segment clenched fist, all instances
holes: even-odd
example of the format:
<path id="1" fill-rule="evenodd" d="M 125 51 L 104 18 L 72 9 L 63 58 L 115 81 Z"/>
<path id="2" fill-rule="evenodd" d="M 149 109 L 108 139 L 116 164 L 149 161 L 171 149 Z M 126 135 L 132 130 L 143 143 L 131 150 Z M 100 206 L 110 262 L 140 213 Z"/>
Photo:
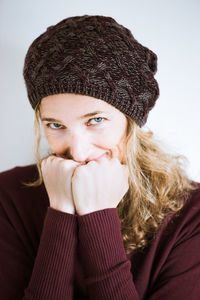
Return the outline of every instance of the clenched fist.
<path id="1" fill-rule="evenodd" d="M 128 190 L 129 186 L 128 180 L 129 174 L 127 166 L 121 164 L 117 158 L 109 159 L 107 157 L 103 157 L 97 161 L 90 161 L 87 165 L 82 165 L 77 168 L 76 169 L 72 178 L 72 191 L 74 202 L 75 207 L 77 214 L 82 215 L 90 213 L 96 211 L 108 208 L 115 208 Z"/>
<path id="2" fill-rule="evenodd" d="M 48 158 L 43 160 L 41 168 L 44 182 L 49 198 L 50 203 L 50 207 L 54 208 L 54 209 L 73 214 L 75 213 L 74 203 L 72 194 L 71 183 L 72 176 L 75 168 L 80 164 L 72 160 L 68 160 L 61 158 L 53 156 L 49 156 Z"/>
<path id="3" fill-rule="evenodd" d="M 50 207 L 67 213 L 83 215 L 96 211 L 108 208 L 115 208 L 128 190 L 129 186 L 128 180 L 129 174 L 127 166 L 120 163 L 117 151 L 113 149 L 111 159 L 105 156 L 97 161 L 91 161 L 86 164 L 78 163 L 72 160 L 64 159 L 59 157 L 51 156 L 43 160 L 41 168 L 44 182 L 49 197 Z"/>

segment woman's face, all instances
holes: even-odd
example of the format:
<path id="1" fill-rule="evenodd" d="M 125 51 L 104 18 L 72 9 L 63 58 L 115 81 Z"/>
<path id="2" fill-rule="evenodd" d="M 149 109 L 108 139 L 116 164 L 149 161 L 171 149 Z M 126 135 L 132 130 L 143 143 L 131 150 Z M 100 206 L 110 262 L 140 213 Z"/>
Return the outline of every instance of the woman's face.
<path id="1" fill-rule="evenodd" d="M 77 162 L 86 163 L 92 160 L 97 160 L 100 156 L 105 155 L 109 158 L 112 158 L 113 149 L 118 149 L 118 159 L 122 162 L 124 151 L 124 139 L 126 135 L 127 125 L 127 120 L 124 114 L 114 107 L 102 100 L 90 96 L 68 93 L 63 94 L 51 95 L 42 99 L 40 107 L 40 113 L 45 135 L 52 152 L 67 159 L 71 159 Z"/>

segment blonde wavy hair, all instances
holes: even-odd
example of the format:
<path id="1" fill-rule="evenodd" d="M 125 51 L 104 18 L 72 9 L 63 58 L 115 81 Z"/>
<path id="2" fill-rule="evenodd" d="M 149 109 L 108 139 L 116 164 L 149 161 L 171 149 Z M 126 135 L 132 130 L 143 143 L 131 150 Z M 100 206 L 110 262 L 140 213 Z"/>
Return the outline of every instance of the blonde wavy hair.
<path id="1" fill-rule="evenodd" d="M 161 224 L 167 216 L 180 210 L 184 204 L 190 191 L 194 188 L 183 167 L 186 160 L 185 156 L 166 153 L 162 148 L 163 144 L 153 136 L 152 131 L 145 131 L 138 126 L 132 118 L 126 115 L 128 123 L 127 130 L 127 134 L 125 140 L 125 151 L 123 163 L 127 164 L 129 171 L 129 189 L 117 207 L 121 225 L 121 229 L 125 250 L 128 253 L 135 249 L 146 247 L 155 236 Z M 41 169 L 40 144 L 41 137 L 40 122 L 40 116 L 39 105 L 35 110 L 35 119 L 34 123 L 35 137 L 35 152 L 37 168 L 39 173 L 38 179 L 31 183 L 25 183 L 29 186 L 36 186 L 41 185 L 43 181 Z M 53 153 L 48 152 L 47 157 Z"/>

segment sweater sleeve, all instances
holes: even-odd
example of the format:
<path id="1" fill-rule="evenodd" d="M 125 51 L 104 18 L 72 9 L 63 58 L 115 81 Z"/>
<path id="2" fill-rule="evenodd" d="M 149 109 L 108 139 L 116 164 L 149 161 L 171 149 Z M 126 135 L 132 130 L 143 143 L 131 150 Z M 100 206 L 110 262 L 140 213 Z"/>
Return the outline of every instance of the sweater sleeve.
<path id="1" fill-rule="evenodd" d="M 116 207 L 103 210 L 97 211 L 86 215 L 78 216 L 79 232 L 79 251 L 81 255 L 81 259 L 85 274 L 85 282 L 87 286 L 89 298 L 97 300 L 104 299 L 114 299 L 139 300 L 138 295 L 133 280 L 131 270 L 131 264 L 126 255 L 121 234 L 120 223 Z"/>
<path id="2" fill-rule="evenodd" d="M 87 286 L 89 298 L 97 300 L 102 299 L 127 299 L 137 300 L 142 299 L 155 300 L 159 299 L 166 300 L 188 299 L 195 300 L 199 299 L 200 291 L 200 233 L 199 210 L 199 201 L 193 202 L 195 203 L 185 207 L 182 216 L 172 221 L 167 228 L 165 233 L 162 232 L 161 239 L 159 238 L 147 253 L 147 261 L 142 255 L 141 268 L 137 269 L 137 273 L 142 275 L 134 279 L 131 272 L 131 263 L 127 258 L 123 245 L 118 214 L 116 209 L 112 208 L 98 211 L 82 216 L 78 216 L 79 234 L 79 251 L 85 275 L 85 283 Z M 146 277 L 149 277 L 149 281 L 145 284 Z M 152 265 L 152 269 L 148 270 L 148 265 Z M 154 252 L 154 246 L 158 249 Z"/>
<path id="3" fill-rule="evenodd" d="M 47 213 L 45 220 L 42 234 L 39 247 L 32 274 L 31 279 L 27 288 L 25 291 L 25 295 L 24 300 L 35 299 L 35 300 L 46 299 L 50 300 L 53 299 L 73 299 L 73 290 L 74 268 L 76 241 L 76 216 L 55 210 L 49 207 Z"/>
<path id="4" fill-rule="evenodd" d="M 0 205 L 0 283 L 1 299 L 11 300 L 16 299 L 32 300 L 49 299 L 73 299 L 73 274 L 74 256 L 76 244 L 76 216 L 69 214 L 57 211 L 49 207 L 46 214 L 39 246 L 33 267 L 21 240 L 18 235 L 17 230 L 12 225 L 3 208 Z M 30 278 L 31 271 L 32 273 Z"/>

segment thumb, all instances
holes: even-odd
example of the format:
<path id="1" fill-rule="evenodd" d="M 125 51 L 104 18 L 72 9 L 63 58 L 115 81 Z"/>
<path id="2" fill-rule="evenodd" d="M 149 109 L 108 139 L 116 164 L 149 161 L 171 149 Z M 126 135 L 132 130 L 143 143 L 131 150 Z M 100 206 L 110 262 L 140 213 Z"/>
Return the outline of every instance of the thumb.
<path id="1" fill-rule="evenodd" d="M 112 159 L 114 158 L 118 158 L 119 160 L 119 151 L 117 147 L 115 147 L 111 149 L 111 153 Z"/>

